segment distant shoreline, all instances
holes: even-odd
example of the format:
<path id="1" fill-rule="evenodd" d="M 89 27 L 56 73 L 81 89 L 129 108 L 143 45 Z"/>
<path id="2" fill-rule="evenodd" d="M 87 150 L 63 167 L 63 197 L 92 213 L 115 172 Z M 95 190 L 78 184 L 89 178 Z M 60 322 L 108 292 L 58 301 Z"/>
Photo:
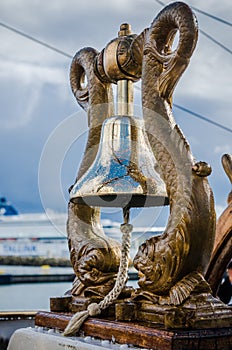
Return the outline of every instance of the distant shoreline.
<path id="1" fill-rule="evenodd" d="M 69 259 L 61 258 L 56 258 L 40 257 L 28 256 L 24 257 L 18 256 L 0 256 L 0 265 L 14 265 L 33 266 L 37 266 L 48 265 L 52 267 L 71 267 L 71 263 Z"/>

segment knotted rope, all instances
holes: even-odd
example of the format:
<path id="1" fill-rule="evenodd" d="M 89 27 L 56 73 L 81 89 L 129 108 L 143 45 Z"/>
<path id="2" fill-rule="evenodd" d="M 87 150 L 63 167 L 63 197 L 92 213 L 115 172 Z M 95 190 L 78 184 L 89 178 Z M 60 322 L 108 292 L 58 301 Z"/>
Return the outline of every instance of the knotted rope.
<path id="1" fill-rule="evenodd" d="M 121 225 L 120 229 L 122 233 L 122 243 L 120 264 L 115 284 L 113 288 L 104 298 L 101 302 L 97 303 L 93 303 L 89 305 L 85 311 L 77 312 L 70 320 L 68 324 L 63 333 L 64 336 L 70 336 L 78 332 L 81 326 L 86 319 L 90 316 L 95 316 L 101 313 L 101 311 L 105 309 L 113 303 L 118 297 L 122 291 L 125 286 L 127 280 L 129 260 L 129 254 L 131 238 L 131 233 L 133 229 L 133 225 L 126 223 Z"/>

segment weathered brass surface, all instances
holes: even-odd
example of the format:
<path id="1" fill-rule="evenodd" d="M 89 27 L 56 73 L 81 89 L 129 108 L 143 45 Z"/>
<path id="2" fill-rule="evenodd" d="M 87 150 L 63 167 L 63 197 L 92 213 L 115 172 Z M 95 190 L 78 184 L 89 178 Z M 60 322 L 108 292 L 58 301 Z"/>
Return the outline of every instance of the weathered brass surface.
<path id="1" fill-rule="evenodd" d="M 144 111 L 145 126 L 150 143 L 159 165 L 165 182 L 170 202 L 170 214 L 167 226 L 164 233 L 161 237 L 154 237 L 144 243 L 140 248 L 134 260 L 135 267 L 139 270 L 141 277 L 139 282 L 141 293 L 145 292 L 167 297 L 167 303 L 177 305 L 182 303 L 196 286 L 204 282 L 200 275 L 205 269 L 211 254 L 214 239 L 215 219 L 213 196 L 206 177 L 209 173 L 209 166 L 205 163 L 195 163 L 187 142 L 173 118 L 170 101 L 174 87 L 187 66 L 196 44 L 197 36 L 197 25 L 195 17 L 187 5 L 180 3 L 174 3 L 164 9 L 155 19 L 147 33 L 144 48 L 142 79 L 142 96 Z M 176 51 L 170 52 L 170 42 L 173 38 L 172 33 L 179 29 L 179 43 Z M 198 278 L 192 278 L 192 274 L 196 274 Z M 191 286 L 187 286 L 190 280 Z"/>
<path id="2" fill-rule="evenodd" d="M 99 149 L 95 160 L 85 174 L 76 182 L 71 191 L 70 196 L 71 201 L 75 203 L 86 204 L 90 206 L 109 207 L 118 207 L 122 208 L 127 207 L 159 206 L 168 204 L 168 199 L 164 183 L 154 169 L 156 164 L 153 154 L 143 132 L 142 122 L 131 116 L 112 116 L 103 122 Z"/>
<path id="3" fill-rule="evenodd" d="M 228 264 L 232 258 L 232 191 L 230 191 L 227 201 L 228 205 L 219 218 L 217 222 L 216 229 L 216 234 L 213 251 L 207 271 L 205 276 L 211 287 L 214 296 L 216 296 L 218 289 L 223 277 L 225 271 Z M 232 185 L 232 155 L 224 154 L 222 157 L 222 164 L 225 171 Z"/>
<path id="4" fill-rule="evenodd" d="M 115 83 L 120 80 L 125 79 L 136 81 L 141 78 L 142 66 L 142 49 L 141 35 L 143 37 L 143 32 L 142 34 L 139 36 L 131 33 L 130 24 L 122 24 L 120 28 L 119 34 L 118 38 L 112 40 L 101 52 L 96 59 L 95 72 L 99 78 L 102 82 Z"/>
<path id="5" fill-rule="evenodd" d="M 120 261 L 120 247 L 119 243 L 106 237 L 100 222 L 100 209 L 76 204 L 69 202 L 67 229 L 71 260 L 76 276 L 73 286 L 72 293 L 73 297 L 78 296 L 93 295 L 97 294 L 103 296 L 113 287 Z M 88 112 L 89 131 L 88 140 L 83 158 L 77 178 L 80 178 L 88 169 L 96 156 L 100 139 L 101 126 L 104 120 L 113 114 L 113 98 L 111 85 L 107 83 L 101 82 L 95 74 L 94 69 L 95 61 L 98 55 L 97 51 L 91 48 L 86 48 L 79 51 L 75 56 L 72 63 L 70 73 L 70 81 L 73 92 L 80 106 Z M 81 84 L 85 75 L 87 79 L 87 87 Z"/>
<path id="6" fill-rule="evenodd" d="M 161 176 L 165 183 L 170 205 L 170 215 L 163 235 L 151 238 L 141 245 L 134 259 L 134 265 L 139 272 L 139 289 L 132 293 L 130 312 L 137 316 L 136 320 L 154 325 L 161 324 L 167 328 L 210 328 L 230 326 L 232 320 L 231 309 L 212 297 L 210 287 L 204 278 L 214 245 L 215 233 L 215 216 L 213 195 L 207 179 L 211 172 L 210 166 L 204 162 L 195 162 L 188 143 L 172 116 L 172 94 L 177 83 L 188 64 L 196 44 L 198 31 L 196 18 L 189 7 L 185 3 L 177 2 L 165 7 L 154 20 L 150 27 L 137 36 L 131 34 L 129 26 L 124 24 L 121 28 L 119 37 L 111 41 L 100 54 L 91 48 L 82 49 L 75 55 L 71 67 L 70 79 L 73 92 L 80 106 L 87 111 L 89 123 L 89 135 L 84 156 L 71 196 L 75 200 L 74 194 L 83 189 L 85 176 L 89 172 L 93 171 L 96 158 L 103 162 L 100 137 L 102 125 L 105 121 L 105 129 L 110 121 L 110 117 L 115 115 L 111 83 L 115 83 L 119 80 L 142 80 L 142 96 L 144 132 L 158 165 Z M 72 263 L 76 276 L 71 294 L 73 303 L 80 298 L 103 298 L 113 287 L 120 260 L 119 244 L 105 236 L 100 223 L 100 208 L 89 206 L 100 203 L 93 203 L 93 194 L 96 188 L 89 183 L 87 193 L 90 205 L 70 202 L 67 229 Z M 179 40 L 176 50 L 171 49 L 176 31 L 179 31 Z M 123 311 L 123 305 L 119 305 L 116 317 L 127 318 Z M 101 184 L 104 189 L 103 195 L 107 197 L 106 177 Z M 85 75 L 87 79 L 87 86 L 83 85 Z M 119 199 L 118 205 L 125 206 Z M 84 198 L 83 194 L 75 198 Z"/>
<path id="7" fill-rule="evenodd" d="M 228 154 L 224 154 L 222 157 L 222 163 L 224 170 L 228 177 L 230 181 L 230 182 L 232 186 L 232 155 Z M 232 190 L 231 190 L 228 196 L 228 197 L 227 201 L 229 205 L 232 201 Z"/>

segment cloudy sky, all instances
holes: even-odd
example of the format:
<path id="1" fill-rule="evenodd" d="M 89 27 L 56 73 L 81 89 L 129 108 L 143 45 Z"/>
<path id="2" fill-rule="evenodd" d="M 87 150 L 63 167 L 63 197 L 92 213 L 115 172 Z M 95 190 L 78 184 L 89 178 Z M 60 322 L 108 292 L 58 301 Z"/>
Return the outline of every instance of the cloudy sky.
<path id="1" fill-rule="evenodd" d="M 87 126 L 86 116 L 79 108 L 71 92 L 69 84 L 69 70 L 71 59 L 48 49 L 1 26 L 0 31 L 0 80 L 1 88 L 0 103 L 1 107 L 0 140 L 0 195 L 7 197 L 20 212 L 40 212 L 48 208 L 62 212 L 66 210 L 68 197 L 67 189 L 73 183 L 83 151 Z M 94 47 L 100 51 L 112 38 L 116 37 L 120 24 L 126 22 L 130 23 L 134 32 L 139 33 L 150 24 L 162 7 L 154 0 L 84 0 L 52 0 L 48 1 L 36 0 L 0 0 L 0 21 L 64 51 L 72 56 L 80 49 L 86 46 Z M 231 54 L 213 43 L 200 33 L 198 43 L 190 64 L 175 91 L 174 102 L 232 129 L 232 86 L 231 81 L 232 73 Z M 232 153 L 231 133 L 174 108 L 175 118 L 189 141 L 195 158 L 209 162 L 213 168 L 213 172 L 209 179 L 214 192 L 218 215 L 226 205 L 227 194 L 230 190 L 230 184 L 221 167 L 221 156 L 225 153 Z M 230 27 L 196 12 L 200 29 L 206 32 L 231 50 L 232 31 Z M 230 0 L 216 0 L 200 1 L 188 0 L 188 4 L 231 22 L 232 5 Z M 138 223 L 143 224 L 143 219 L 150 215 L 148 210 L 147 215 L 138 215 Z"/>

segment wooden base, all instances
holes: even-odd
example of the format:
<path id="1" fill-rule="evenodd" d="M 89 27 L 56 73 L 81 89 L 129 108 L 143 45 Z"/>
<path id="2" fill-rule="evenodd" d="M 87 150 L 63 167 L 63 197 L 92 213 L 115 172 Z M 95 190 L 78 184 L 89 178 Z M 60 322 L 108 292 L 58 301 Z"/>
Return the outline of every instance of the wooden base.
<path id="1" fill-rule="evenodd" d="M 118 343 L 125 344 L 132 344 L 135 346 L 157 350 L 217 350 L 219 349 L 228 350 L 232 349 L 232 327 L 216 329 L 186 330 L 172 330 L 168 331 L 161 328 L 157 328 L 149 327 L 132 322 L 122 322 L 107 320 L 99 318 L 89 318 L 83 325 L 81 330 L 86 335 L 103 339 L 111 340 L 114 339 Z M 40 312 L 35 316 L 35 325 L 50 328 L 56 328 L 63 331 L 73 314 L 69 313 Z"/>

